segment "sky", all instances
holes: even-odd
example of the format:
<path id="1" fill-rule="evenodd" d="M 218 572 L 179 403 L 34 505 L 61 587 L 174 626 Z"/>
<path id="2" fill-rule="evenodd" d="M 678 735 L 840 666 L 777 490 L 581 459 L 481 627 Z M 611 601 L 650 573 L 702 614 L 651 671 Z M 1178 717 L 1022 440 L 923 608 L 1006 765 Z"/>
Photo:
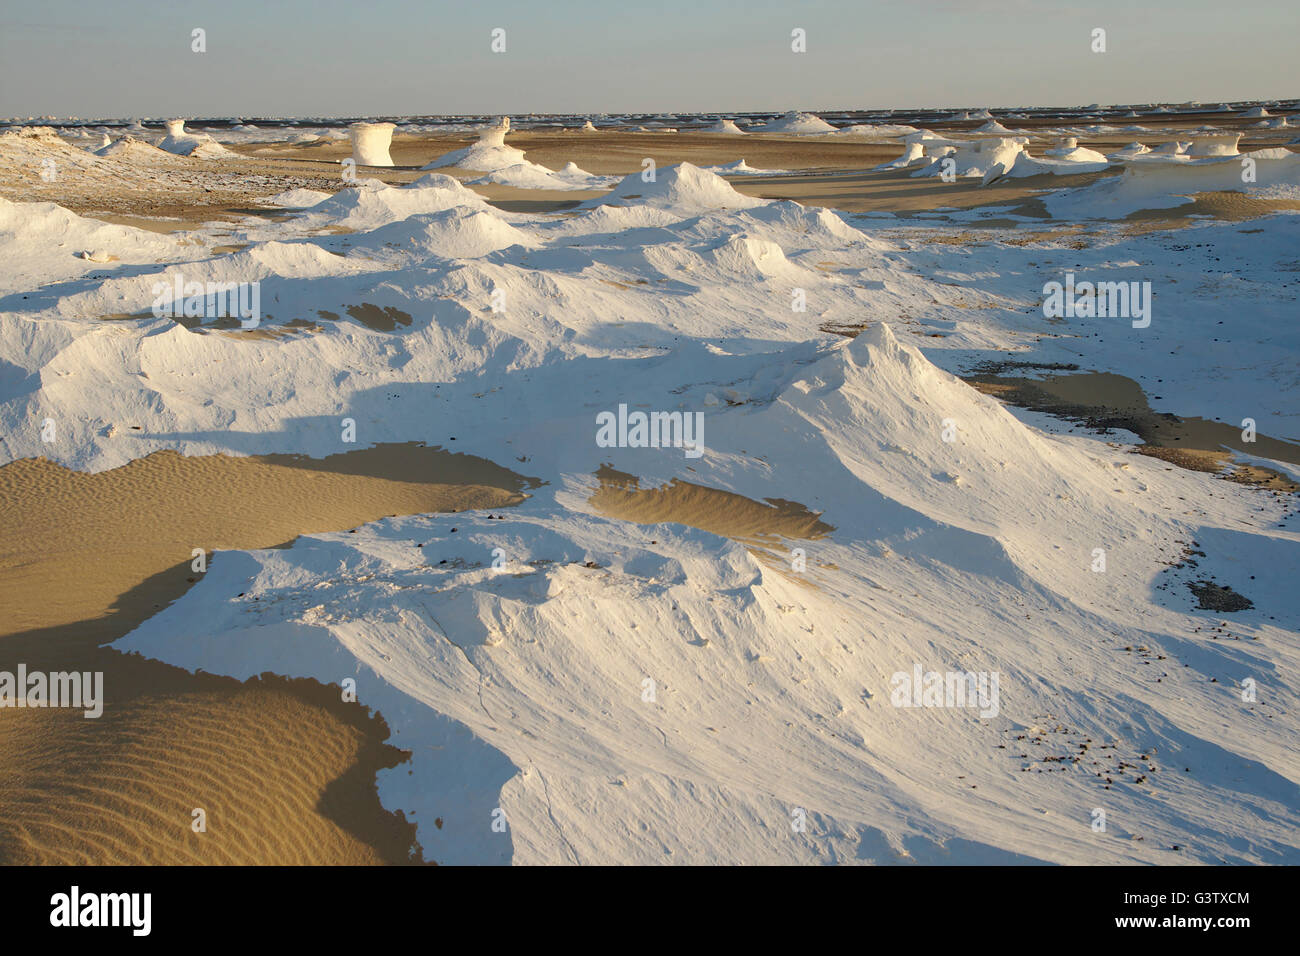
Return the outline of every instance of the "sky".
<path id="1" fill-rule="evenodd" d="M 807 3 L 748 0 L 478 0 L 456 3 L 427 0 L 233 0 L 199 3 L 182 0 L 0 0 L 0 116 L 113 117 L 334 116 L 747 111 L 1049 106 L 1291 98 L 1300 96 L 1300 0 L 811 0 Z M 791 51 L 794 29 L 806 31 L 806 52 Z M 1106 52 L 1092 52 L 1095 28 L 1105 29 Z M 504 29 L 505 52 L 492 52 L 492 32 Z M 206 52 L 194 52 L 193 30 L 205 30 Z"/>

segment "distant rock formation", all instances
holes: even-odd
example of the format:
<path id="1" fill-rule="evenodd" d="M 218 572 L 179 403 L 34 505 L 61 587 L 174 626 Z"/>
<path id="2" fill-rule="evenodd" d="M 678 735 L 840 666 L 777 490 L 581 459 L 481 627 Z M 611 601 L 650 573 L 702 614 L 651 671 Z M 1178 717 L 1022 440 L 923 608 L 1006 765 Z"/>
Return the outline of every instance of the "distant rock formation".
<path id="1" fill-rule="evenodd" d="M 395 124 L 386 122 L 374 123 L 353 123 L 349 128 L 353 150 L 353 158 L 358 165 L 378 167 L 394 167 L 389 150 Z"/>

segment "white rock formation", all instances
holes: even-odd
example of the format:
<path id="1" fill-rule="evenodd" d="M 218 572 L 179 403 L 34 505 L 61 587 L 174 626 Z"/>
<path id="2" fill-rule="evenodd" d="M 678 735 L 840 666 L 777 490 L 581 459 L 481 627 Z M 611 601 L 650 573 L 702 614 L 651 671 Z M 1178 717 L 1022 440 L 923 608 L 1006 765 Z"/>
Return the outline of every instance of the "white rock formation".
<path id="1" fill-rule="evenodd" d="M 746 135 L 744 130 L 740 129 L 734 121 L 730 119 L 720 118 L 712 125 L 701 130 L 708 133 L 735 135 Z"/>
<path id="2" fill-rule="evenodd" d="M 921 140 L 913 141 L 908 140 L 904 145 L 905 150 L 902 156 L 892 161 L 880 165 L 874 168 L 880 170 L 898 169 L 926 161 L 925 148 L 925 141 Z"/>
<path id="3" fill-rule="evenodd" d="M 159 149 L 178 155 L 205 158 L 231 155 L 228 151 L 207 134 L 187 132 L 184 127 L 185 119 L 171 119 L 166 122 L 166 135 L 157 145 Z"/>
<path id="4" fill-rule="evenodd" d="M 829 133 L 835 133 L 837 128 L 812 114 L 790 111 L 781 118 L 772 120 L 756 132 L 801 135 Z"/>
<path id="5" fill-rule="evenodd" d="M 504 139 L 510 128 L 510 118 L 502 116 L 493 125 L 482 128 L 477 141 L 468 147 L 443 154 L 422 168 L 428 170 L 443 168 L 451 166 L 483 172 L 494 172 L 521 165 L 536 166 L 526 161 L 524 151 L 505 144 Z M 535 168 L 549 174 L 551 170 L 538 166 Z"/>
<path id="6" fill-rule="evenodd" d="M 510 117 L 503 116 L 498 118 L 497 122 L 494 126 L 485 127 L 480 134 L 479 143 L 489 146 L 504 147 L 504 139 L 510 128 Z"/>
<path id="7" fill-rule="evenodd" d="M 983 139 L 963 144 L 951 154 L 955 164 L 954 173 L 959 177 L 981 177 L 990 182 L 1010 170 L 1019 155 L 1023 153 L 1028 139 L 1022 137 L 999 137 Z M 918 176 L 936 176 L 941 174 L 944 168 L 940 159 L 914 174 Z"/>
<path id="8" fill-rule="evenodd" d="M 1111 154 L 1111 159 L 1130 159 L 1151 152 L 1150 148 L 1139 142 L 1134 142 Z"/>
<path id="9" fill-rule="evenodd" d="M 391 123 L 354 123 L 349 128 L 353 149 L 353 157 L 358 165 L 381 167 L 390 167 L 394 165 L 389 152 L 393 130 L 397 127 Z"/>
<path id="10" fill-rule="evenodd" d="M 1044 151 L 1044 155 L 1064 162 L 1093 163 L 1105 163 L 1107 160 L 1105 155 L 1099 152 L 1079 146 L 1077 138 L 1073 137 L 1067 137 L 1060 140 L 1056 147 Z"/>
<path id="11" fill-rule="evenodd" d="M 1240 133 L 1219 134 L 1198 136 L 1193 138 L 1190 146 L 1187 150 L 1188 155 L 1194 157 L 1231 156 L 1239 155 L 1238 144 L 1241 137 Z"/>

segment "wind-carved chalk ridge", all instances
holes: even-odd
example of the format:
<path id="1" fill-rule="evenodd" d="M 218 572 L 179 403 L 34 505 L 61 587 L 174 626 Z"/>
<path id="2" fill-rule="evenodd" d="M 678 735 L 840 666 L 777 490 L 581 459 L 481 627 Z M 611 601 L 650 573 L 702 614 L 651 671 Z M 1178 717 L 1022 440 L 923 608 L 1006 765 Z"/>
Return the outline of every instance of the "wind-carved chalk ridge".
<path id="1" fill-rule="evenodd" d="M 360 698 L 381 711 L 414 762 L 380 776 L 385 805 L 414 813 L 426 851 L 445 862 L 656 862 L 810 862 L 819 858 L 938 862 L 1147 860 L 1156 848 L 1119 840 L 1100 846 L 1073 817 L 1100 800 L 1148 833 L 1196 833 L 1196 854 L 1238 856 L 1232 844 L 1255 825 L 1243 818 L 1224 824 L 1219 797 L 1242 802 L 1267 815 L 1277 837 L 1258 844 L 1257 859 L 1288 860 L 1298 824 L 1269 780 L 1288 744 L 1280 726 L 1247 744 L 1254 793 L 1211 769 L 1222 712 L 1205 683 L 1184 678 L 1174 700 L 1157 683 L 1133 680 L 1131 660 L 1110 650 L 1112 642 L 1181 643 L 1182 622 L 1141 599 L 1146 581 L 1079 573 L 1072 555 L 1093 541 L 1103 520 L 1130 560 L 1155 561 L 1160 538 L 1180 527 L 1161 502 L 1194 480 L 1147 466 L 1125 484 L 1135 501 L 1116 505 L 1112 462 L 1095 460 L 1095 448 L 1036 434 L 999 406 L 935 367 L 882 324 L 806 366 L 753 411 L 715 414 L 710 425 L 711 448 L 762 448 L 765 456 L 800 434 L 801 492 L 816 502 L 854 502 L 826 512 L 837 524 L 829 540 L 794 542 L 816 555 L 807 584 L 723 538 L 672 524 L 642 529 L 590 513 L 582 483 L 571 478 L 496 522 L 483 516 L 425 518 L 388 520 L 351 534 L 312 536 L 285 550 L 245 554 L 118 645 L 192 668 L 220 661 L 237 678 L 268 669 L 305 676 L 357 675 Z M 1174 792 L 1101 792 L 1086 773 L 1036 786 L 1027 805 L 1020 760 L 1008 754 L 980 779 L 979 801 L 957 798 L 946 777 L 917 767 L 917 749 L 931 755 L 925 766 L 967 767 L 967 754 L 995 753 L 1049 713 L 1054 728 L 1140 727 L 1141 746 L 1199 766 L 1196 778 L 1171 777 Z M 916 666 L 999 674 L 998 712 L 889 704 L 892 677 Z M 793 806 L 816 814 L 815 838 L 751 839 L 754 828 L 780 833 Z M 944 410 L 963 422 L 957 447 L 913 437 Z M 743 492 L 769 487 L 762 474 L 707 477 Z M 484 823 L 498 804 L 510 822 L 509 844 Z M 1068 692 L 1080 666 L 1089 673 L 1087 694 Z M 449 792 L 448 778 L 478 796 L 468 801 Z M 444 729 L 447 718 L 472 730 L 468 738 Z M 203 622 L 177 641 L 181 619 Z"/>

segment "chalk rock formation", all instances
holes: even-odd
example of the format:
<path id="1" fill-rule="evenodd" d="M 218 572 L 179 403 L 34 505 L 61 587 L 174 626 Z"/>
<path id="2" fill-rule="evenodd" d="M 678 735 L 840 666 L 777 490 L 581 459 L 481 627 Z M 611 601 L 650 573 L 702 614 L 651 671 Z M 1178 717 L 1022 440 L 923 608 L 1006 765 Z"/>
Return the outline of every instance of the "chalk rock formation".
<path id="1" fill-rule="evenodd" d="M 390 167 L 394 165 L 389 152 L 393 130 L 397 127 L 391 123 L 354 123 L 349 128 L 353 149 L 353 157 L 358 165 L 381 167 Z"/>
<path id="2" fill-rule="evenodd" d="M 497 122 L 494 126 L 485 127 L 480 134 L 479 142 L 488 146 L 504 147 L 504 139 L 510 128 L 510 117 L 503 116 L 498 118 Z"/>
<path id="3" fill-rule="evenodd" d="M 1238 144 L 1241 137 L 1240 133 L 1219 134 L 1198 136 L 1193 138 L 1190 146 L 1187 150 L 1188 155 L 1194 157 L 1230 156 L 1239 155 Z"/>

